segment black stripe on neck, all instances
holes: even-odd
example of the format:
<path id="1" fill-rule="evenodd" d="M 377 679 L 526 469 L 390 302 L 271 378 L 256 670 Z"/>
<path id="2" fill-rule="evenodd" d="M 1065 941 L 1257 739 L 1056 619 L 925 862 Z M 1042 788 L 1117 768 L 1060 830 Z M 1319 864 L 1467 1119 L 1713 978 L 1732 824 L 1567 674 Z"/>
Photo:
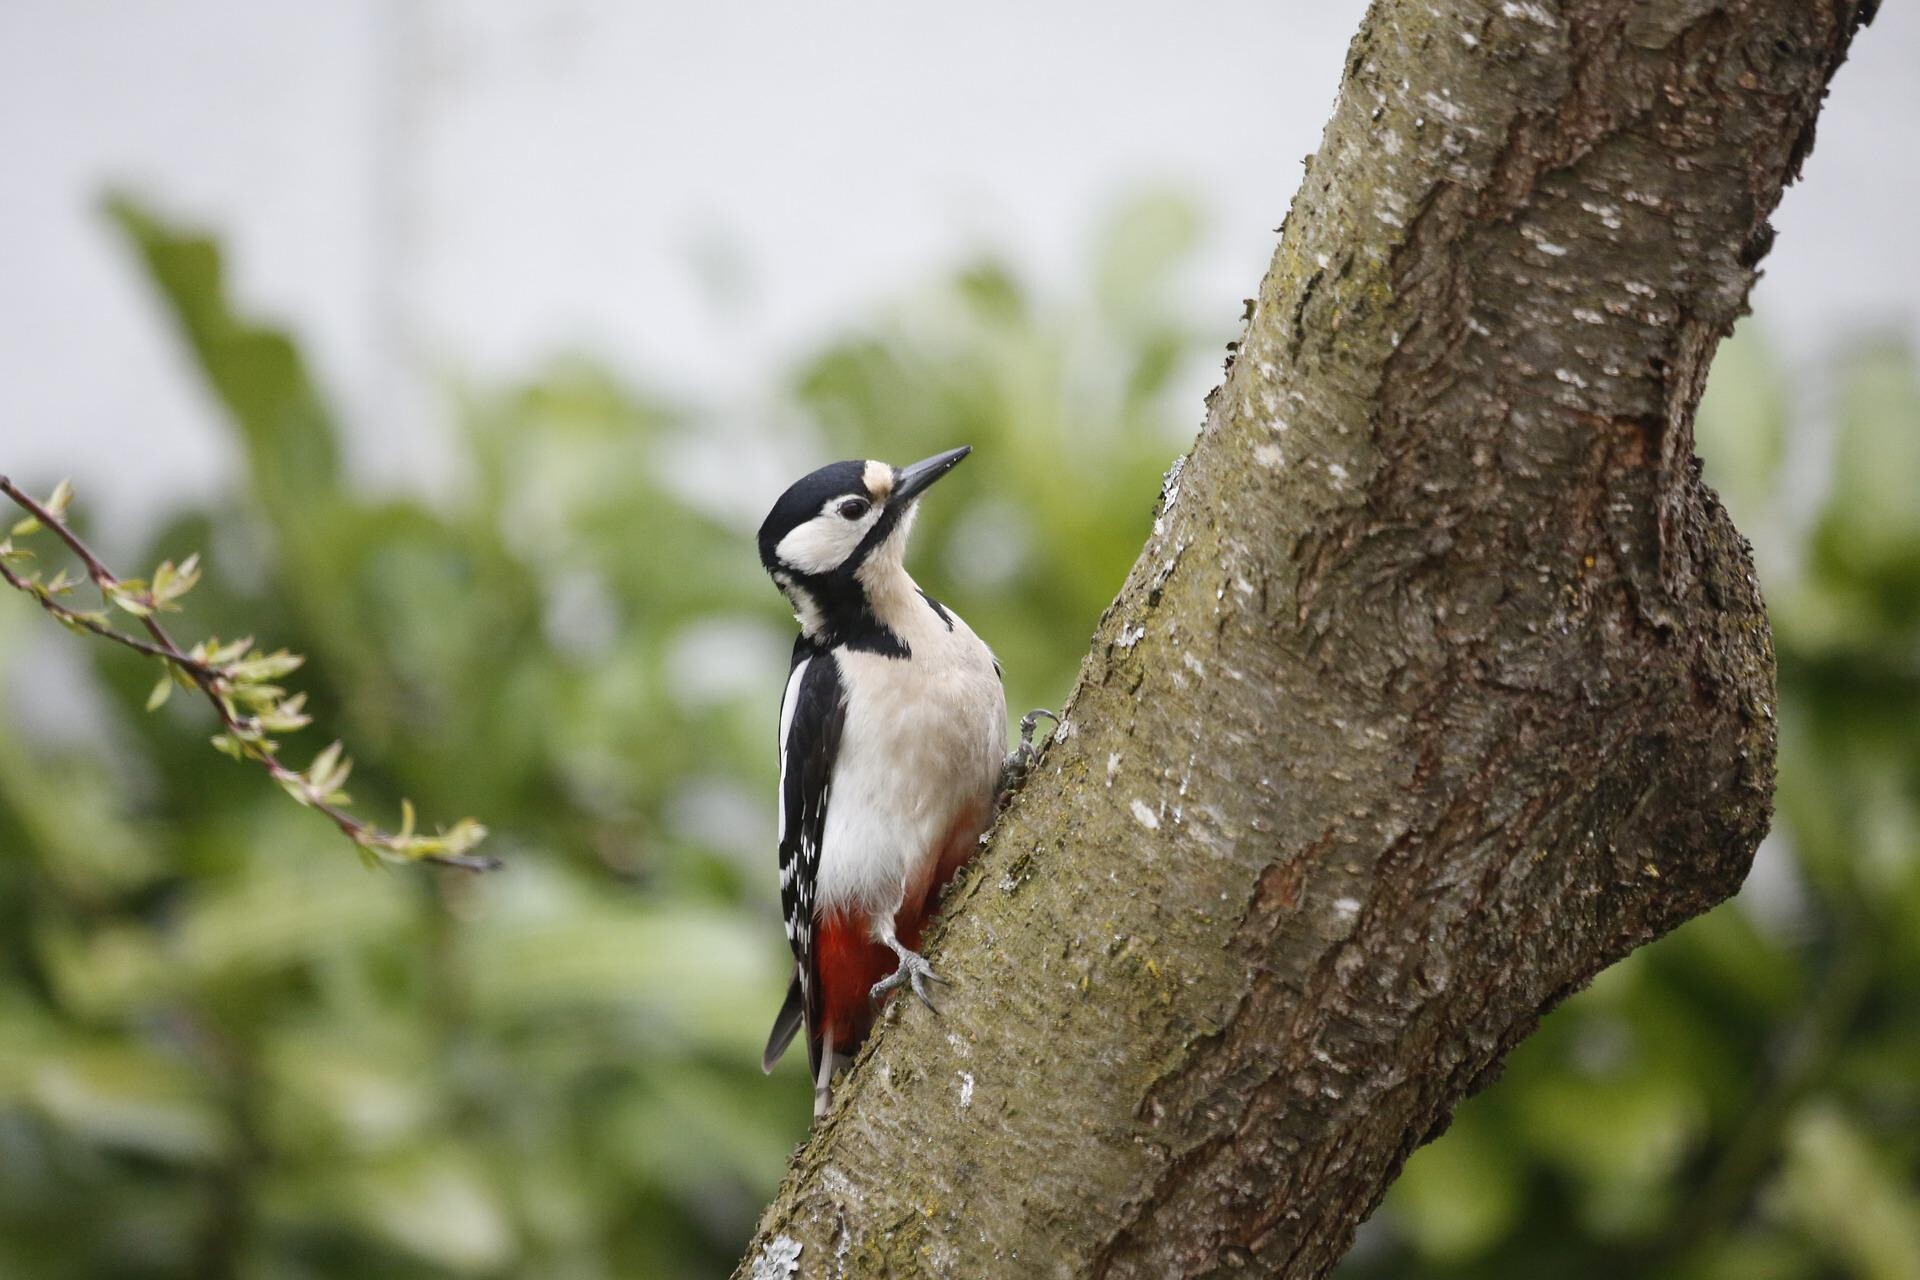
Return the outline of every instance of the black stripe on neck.
<path id="1" fill-rule="evenodd" d="M 903 659 L 911 657 L 911 650 L 904 638 L 880 621 L 860 584 L 850 575 L 836 574 L 796 577 L 796 585 L 807 591 L 821 619 L 821 629 L 816 641 L 825 648 L 841 648 Z"/>
<path id="2" fill-rule="evenodd" d="M 938 601 L 932 597 L 923 589 L 916 586 L 915 590 L 945 625 L 950 633 L 954 628 L 952 614 Z"/>

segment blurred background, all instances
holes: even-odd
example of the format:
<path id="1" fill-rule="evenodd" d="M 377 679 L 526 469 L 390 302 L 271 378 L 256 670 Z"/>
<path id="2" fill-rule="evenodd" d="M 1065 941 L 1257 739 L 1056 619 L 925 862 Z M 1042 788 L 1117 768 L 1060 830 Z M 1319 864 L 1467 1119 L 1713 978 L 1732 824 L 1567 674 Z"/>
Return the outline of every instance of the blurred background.
<path id="1" fill-rule="evenodd" d="M 1093 626 L 1145 535 L 1161 471 L 1186 445 L 1326 112 L 1361 4 L 1017 6 L 483 4 L 11 1 L 0 7 L 0 468 L 41 493 L 71 474 L 80 524 L 127 574 L 201 549 L 210 569 L 177 629 L 295 648 L 319 725 L 288 743 L 296 761 L 340 735 L 358 758 L 358 806 L 390 822 L 403 794 L 432 822 L 475 813 L 493 826 L 501 873 L 371 872 L 325 824 L 208 747 L 209 717 L 184 697 L 147 715 L 148 665 L 65 634 L 23 599 L 0 598 L 0 1273 L 0 1277 L 713 1276 L 729 1268 L 807 1121 L 804 1068 L 756 1069 L 786 967 L 772 872 L 772 727 L 791 629 L 752 552 L 750 531 L 784 483 L 824 459 L 978 448 L 924 512 L 915 567 L 998 648 L 1015 706 L 1059 705 Z M 1920 243 L 1908 231 L 1920 179 L 1886 150 L 1920 115 L 1920 12 L 1889 5 L 1842 73 L 1746 326 L 1720 356 L 1698 430 L 1710 475 L 1751 538 L 1775 618 L 1783 688 L 1779 819 L 1740 898 L 1622 963 L 1552 1016 L 1439 1142 L 1419 1153 L 1346 1264 L 1347 1277 L 1920 1277 Z"/>

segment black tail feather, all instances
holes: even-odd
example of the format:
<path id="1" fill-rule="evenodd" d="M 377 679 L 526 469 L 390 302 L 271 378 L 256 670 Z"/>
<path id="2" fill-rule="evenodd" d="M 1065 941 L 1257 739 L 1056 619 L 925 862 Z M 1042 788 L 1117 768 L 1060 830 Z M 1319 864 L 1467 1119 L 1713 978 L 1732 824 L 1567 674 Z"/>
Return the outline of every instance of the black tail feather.
<path id="1" fill-rule="evenodd" d="M 770 1073 L 793 1039 L 804 1021 L 804 1000 L 801 980 L 797 970 L 775 1020 L 762 1059 L 763 1072 Z"/>

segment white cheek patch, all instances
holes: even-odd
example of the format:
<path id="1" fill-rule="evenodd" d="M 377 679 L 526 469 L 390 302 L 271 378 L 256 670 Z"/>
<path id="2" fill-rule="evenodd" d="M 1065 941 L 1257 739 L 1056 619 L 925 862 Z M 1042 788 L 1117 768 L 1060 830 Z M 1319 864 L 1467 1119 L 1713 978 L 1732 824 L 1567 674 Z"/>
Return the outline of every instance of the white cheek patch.
<path id="1" fill-rule="evenodd" d="M 851 555 L 879 517 L 882 508 L 873 506 L 860 520 L 848 520 L 838 514 L 837 508 L 844 496 L 828 501 L 821 514 L 793 529 L 776 545 L 775 554 L 784 565 L 802 574 L 822 574 L 837 568 Z"/>
<path id="2" fill-rule="evenodd" d="M 817 574 L 827 572 L 843 561 L 857 543 L 857 537 L 850 542 L 847 535 L 853 531 L 853 525 L 835 516 L 818 516 L 792 530 L 776 545 L 776 554 L 781 563 L 803 574 Z"/>

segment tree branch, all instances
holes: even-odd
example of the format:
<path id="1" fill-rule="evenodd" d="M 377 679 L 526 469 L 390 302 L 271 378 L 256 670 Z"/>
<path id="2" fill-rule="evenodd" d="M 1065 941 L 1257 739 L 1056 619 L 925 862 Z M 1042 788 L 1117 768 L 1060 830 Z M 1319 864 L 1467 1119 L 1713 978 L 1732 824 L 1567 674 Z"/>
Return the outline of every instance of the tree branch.
<path id="1" fill-rule="evenodd" d="M 57 598 L 68 586 L 60 576 L 49 584 L 17 573 L 7 565 L 8 556 L 21 554 L 8 543 L 0 544 L 0 581 L 31 597 L 60 622 L 161 661 L 196 687 L 213 707 L 226 732 L 215 743 L 230 755 L 256 761 L 299 802 L 325 815 L 342 834 L 368 853 L 401 861 L 422 861 L 468 870 L 497 868 L 497 859 L 469 852 L 487 833 L 470 819 L 432 837 L 413 834 L 410 804 L 403 830 L 395 834 L 359 820 L 346 810 L 340 788 L 350 767 L 335 742 L 304 774 L 284 764 L 266 732 L 304 725 L 300 698 L 287 699 L 265 680 L 295 669 L 301 660 L 289 654 L 246 654 L 250 640 L 218 650 L 223 662 L 181 650 L 155 614 L 190 589 L 197 576 L 192 557 L 177 571 L 170 563 L 157 572 L 152 585 L 124 581 L 112 572 L 62 518 L 68 488 L 62 486 L 58 500 L 43 504 L 0 474 L 0 493 L 30 514 L 13 532 L 19 537 L 38 526 L 52 531 L 81 563 L 106 603 L 121 607 L 136 616 L 152 640 L 147 642 L 113 628 L 102 615 L 72 609 Z M 250 693 L 263 695 L 270 709 L 265 715 L 241 713 L 234 700 Z"/>
<path id="2" fill-rule="evenodd" d="M 35 597 L 46 611 L 71 628 L 82 630 L 130 649 L 138 653 L 177 665 L 197 679 L 200 671 L 211 673 L 212 669 L 194 660 L 122 632 L 101 621 L 98 615 L 74 610 L 57 600 L 50 589 L 15 574 L 4 562 L 0 560 L 0 580 L 22 593 Z"/>
<path id="3" fill-rule="evenodd" d="M 1199 442 L 1168 477 L 1153 535 L 1100 627 L 1059 731 L 927 944 L 955 987 L 939 1020 L 897 1002 L 789 1173 L 738 1273 L 815 1275 L 1324 1276 L 1406 1159 L 1554 1005 L 1612 961 L 1735 892 L 1769 819 L 1774 744 L 1772 644 L 1744 544 L 1697 473 L 1691 419 L 1714 347 L 1742 311 L 1782 188 L 1798 171 L 1826 85 L 1871 6 L 1849 0 L 1419 0 L 1376 0 L 1351 48 L 1337 104 Z"/>

